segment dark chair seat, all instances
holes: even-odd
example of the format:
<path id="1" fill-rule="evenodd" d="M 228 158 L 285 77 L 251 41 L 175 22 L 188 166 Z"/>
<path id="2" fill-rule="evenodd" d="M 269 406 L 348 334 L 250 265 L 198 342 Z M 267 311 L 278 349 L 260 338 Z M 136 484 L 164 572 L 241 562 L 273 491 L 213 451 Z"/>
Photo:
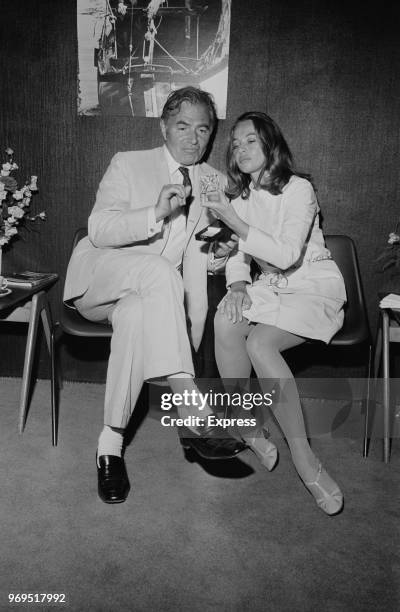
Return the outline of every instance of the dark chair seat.
<path id="1" fill-rule="evenodd" d="M 112 334 L 112 326 L 106 321 L 103 323 L 91 322 L 80 315 L 78 311 L 63 304 L 59 323 L 63 331 L 64 332 L 71 335 L 83 337 L 94 337 L 98 338 L 105 337 L 110 337 Z"/>
<path id="2" fill-rule="evenodd" d="M 98 322 L 92 322 L 82 317 L 76 309 L 67 306 L 63 303 L 60 317 L 59 324 L 63 332 L 71 335 L 83 337 L 111 337 L 112 333 L 112 327 L 107 321 L 96 323 Z M 82 227 L 76 231 L 73 239 L 71 253 L 77 245 L 79 241 L 87 235 L 87 227 Z"/>

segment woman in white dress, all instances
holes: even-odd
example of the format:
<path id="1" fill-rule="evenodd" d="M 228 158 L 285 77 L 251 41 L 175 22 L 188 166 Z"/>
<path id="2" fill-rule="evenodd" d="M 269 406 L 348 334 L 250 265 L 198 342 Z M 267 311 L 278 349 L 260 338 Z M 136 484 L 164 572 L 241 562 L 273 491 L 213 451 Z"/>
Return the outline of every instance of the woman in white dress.
<path id="1" fill-rule="evenodd" d="M 329 515 L 337 514 L 343 508 L 343 496 L 338 486 L 323 468 L 309 446 L 297 387 L 292 373 L 282 355 L 283 351 L 299 345 L 309 339 L 321 340 L 327 343 L 343 324 L 343 306 L 346 296 L 343 278 L 324 243 L 323 235 L 319 225 L 319 208 L 313 188 L 307 176 L 294 170 L 290 150 L 279 128 L 268 115 L 258 112 L 248 112 L 239 117 L 231 131 L 227 160 L 229 183 L 225 194 L 209 194 L 207 206 L 238 235 L 238 248 L 231 253 L 226 268 L 228 292 L 220 304 L 215 318 L 216 360 L 222 379 L 250 378 L 252 366 L 264 391 L 274 391 L 272 410 L 287 440 L 295 468 L 321 509 Z M 268 440 L 260 436 L 245 439 L 267 469 L 273 469 L 277 459 L 277 448 Z M 250 264 L 254 259 L 261 270 L 258 279 L 252 282 Z"/>

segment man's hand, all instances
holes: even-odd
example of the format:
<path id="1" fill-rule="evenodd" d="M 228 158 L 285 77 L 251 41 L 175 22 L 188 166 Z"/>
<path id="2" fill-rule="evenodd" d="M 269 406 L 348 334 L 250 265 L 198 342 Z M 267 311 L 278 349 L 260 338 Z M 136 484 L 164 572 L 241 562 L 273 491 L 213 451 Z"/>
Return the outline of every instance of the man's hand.
<path id="1" fill-rule="evenodd" d="M 180 184 L 168 184 L 163 186 L 159 195 L 157 203 L 155 207 L 155 213 L 156 221 L 159 221 L 170 215 L 174 210 L 186 204 L 186 199 L 190 194 L 191 191 L 190 186 L 185 187 Z"/>
<path id="2" fill-rule="evenodd" d="M 215 257 L 219 258 L 226 257 L 233 249 L 237 248 L 239 239 L 236 234 L 232 234 L 230 239 L 226 242 L 217 242 L 214 252 Z"/>
<path id="3" fill-rule="evenodd" d="M 247 292 L 247 285 L 243 280 L 232 284 L 230 290 L 220 303 L 218 309 L 221 314 L 225 314 L 232 323 L 241 322 L 243 319 L 243 311 L 249 309 L 252 303 L 250 297 Z"/>

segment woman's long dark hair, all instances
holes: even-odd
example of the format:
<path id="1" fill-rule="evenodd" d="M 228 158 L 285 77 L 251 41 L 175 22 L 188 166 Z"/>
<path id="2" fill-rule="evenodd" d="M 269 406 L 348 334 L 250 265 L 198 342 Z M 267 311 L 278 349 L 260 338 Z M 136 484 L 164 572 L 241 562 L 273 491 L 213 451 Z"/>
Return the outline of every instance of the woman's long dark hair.
<path id="1" fill-rule="evenodd" d="M 239 197 L 248 198 L 250 194 L 251 175 L 240 171 L 233 155 L 233 139 L 234 131 L 238 124 L 247 120 L 251 120 L 259 138 L 266 161 L 260 172 L 255 188 L 266 190 L 274 195 L 280 194 L 292 175 L 296 175 L 310 180 L 310 176 L 299 172 L 294 169 L 292 154 L 278 125 L 266 113 L 251 111 L 243 114 L 238 118 L 231 129 L 227 157 L 228 185 L 226 189 L 226 195 L 232 199 Z M 264 176 L 267 170 L 269 176 Z"/>

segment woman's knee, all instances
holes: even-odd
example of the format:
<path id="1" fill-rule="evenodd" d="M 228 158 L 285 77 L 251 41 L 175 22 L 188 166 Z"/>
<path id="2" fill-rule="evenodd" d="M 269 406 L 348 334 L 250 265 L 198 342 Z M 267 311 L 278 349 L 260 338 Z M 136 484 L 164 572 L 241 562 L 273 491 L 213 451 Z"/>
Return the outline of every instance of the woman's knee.
<path id="1" fill-rule="evenodd" d="M 269 337 L 265 329 L 261 331 L 257 326 L 252 329 L 247 339 L 246 344 L 248 354 L 251 360 L 262 360 L 266 359 L 268 355 L 279 353 L 279 350 Z"/>
<path id="2" fill-rule="evenodd" d="M 214 330 L 215 338 L 225 337 L 229 332 L 232 326 L 231 322 L 227 318 L 226 316 L 221 314 L 218 309 L 215 314 L 214 321 Z"/>
<path id="3" fill-rule="evenodd" d="M 221 314 L 218 309 L 214 318 L 214 332 L 216 340 L 225 344 L 230 341 L 234 341 L 239 337 L 243 337 L 245 338 L 248 332 L 248 325 L 247 321 L 238 322 L 234 323 L 228 319 L 225 314 Z"/>

